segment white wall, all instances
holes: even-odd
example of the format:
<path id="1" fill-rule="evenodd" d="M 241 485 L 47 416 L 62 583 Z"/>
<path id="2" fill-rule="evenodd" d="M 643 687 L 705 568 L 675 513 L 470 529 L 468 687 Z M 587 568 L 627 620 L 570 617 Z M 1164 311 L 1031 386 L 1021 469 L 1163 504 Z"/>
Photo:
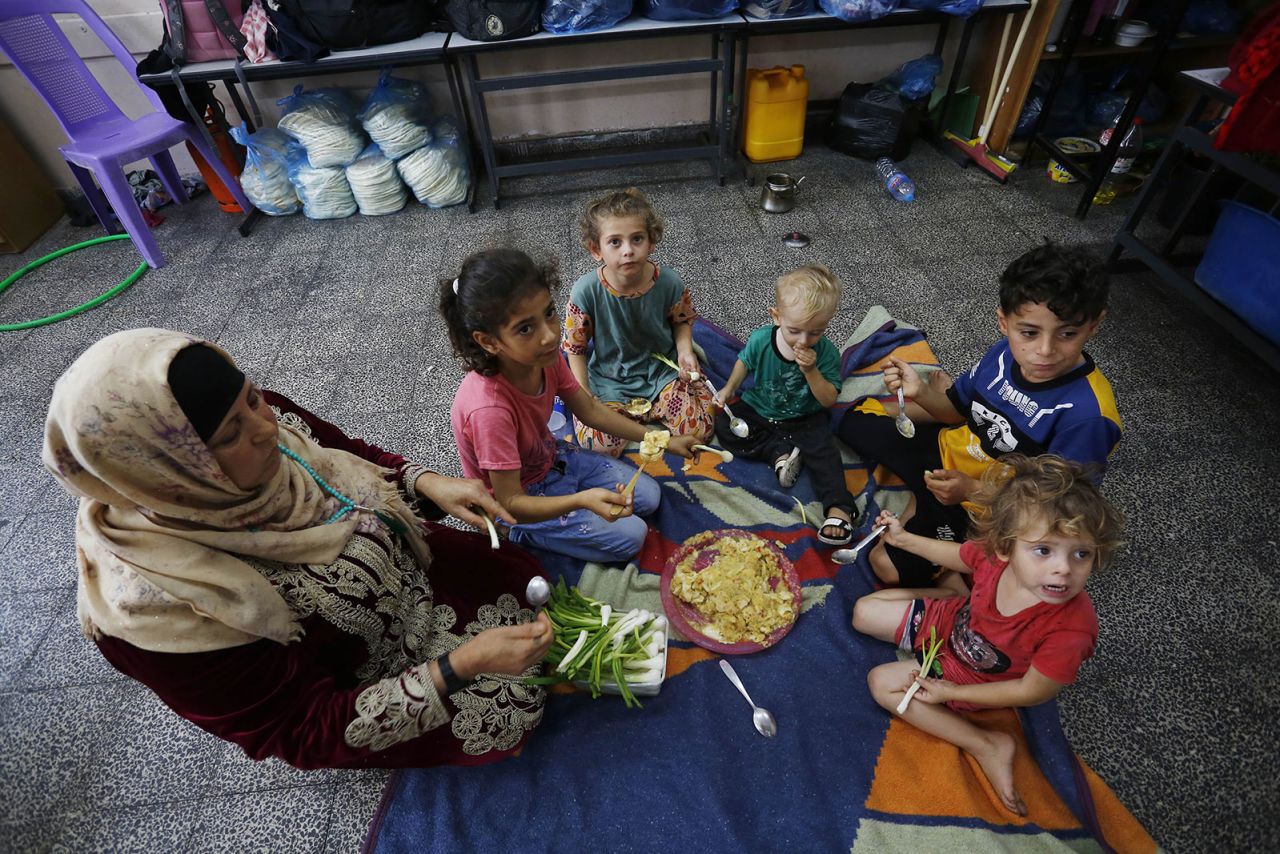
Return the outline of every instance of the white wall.
<path id="1" fill-rule="evenodd" d="M 709 113 L 708 75 L 685 76 L 493 93 L 487 99 L 492 127 L 497 138 L 656 127 L 703 122 Z M 871 81 L 933 48 L 935 27 L 898 27 L 867 30 L 752 38 L 750 45 L 750 67 L 806 64 L 811 99 L 835 99 L 849 80 Z M 643 61 L 682 59 L 710 55 L 707 37 L 682 37 L 615 42 L 605 46 L 523 49 L 481 57 L 480 69 L 483 76 Z M 7 61 L 0 61 L 0 119 L 6 122 L 60 188 L 75 185 L 57 150 L 66 137 L 36 93 Z M 157 0 L 88 0 L 139 59 L 159 44 L 162 24 Z M 148 109 L 148 104 L 98 39 L 75 17 L 62 25 L 110 95 L 132 116 Z M 451 102 L 443 71 L 439 66 L 398 69 L 397 75 L 427 82 L 441 110 Z M 253 90 L 269 121 L 279 118 L 276 100 L 289 93 L 296 81 L 255 82 Z M 365 90 L 376 81 L 376 72 L 305 78 L 308 86 L 338 84 Z M 182 172 L 195 171 L 184 150 L 173 149 Z M 959 26 L 953 24 L 947 57 L 954 52 Z M 234 111 L 224 91 L 222 99 L 233 116 Z"/>

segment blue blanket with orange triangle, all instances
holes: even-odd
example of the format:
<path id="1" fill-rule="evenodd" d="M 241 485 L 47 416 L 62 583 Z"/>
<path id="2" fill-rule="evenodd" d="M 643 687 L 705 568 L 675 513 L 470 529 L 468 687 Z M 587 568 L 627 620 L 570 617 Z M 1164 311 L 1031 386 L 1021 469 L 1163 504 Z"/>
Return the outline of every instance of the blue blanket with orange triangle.
<path id="1" fill-rule="evenodd" d="M 645 547 L 631 567 L 601 567 L 541 554 L 550 576 L 581 584 L 585 592 L 622 607 L 655 606 L 660 575 L 669 556 L 689 537 L 712 529 L 747 529 L 777 542 L 796 567 L 804 589 L 804 609 L 789 635 L 769 650 L 732 658 L 735 668 L 756 702 L 774 712 L 778 735 L 766 740 L 753 729 L 750 709 L 722 673 L 710 651 L 674 638 L 669 651 L 667 679 L 658 696 L 643 698 L 643 709 L 626 709 L 620 699 L 566 689 L 550 694 L 544 720 L 519 756 L 492 766 L 404 770 L 392 775 L 365 848 L 372 851 L 700 851 L 883 851 L 986 850 L 1010 844 L 1021 850 L 1155 850 L 1155 844 L 1104 783 L 1078 761 L 1062 733 L 1055 703 L 1021 711 L 991 710 L 974 716 L 983 725 L 1007 730 L 1020 739 L 1015 781 L 1031 812 L 1022 819 L 1002 809 L 976 766 L 958 749 L 892 718 L 871 699 L 864 680 L 872 666 L 895 659 L 894 649 L 851 629 L 852 603 L 875 587 L 866 562 L 840 568 L 816 538 L 814 511 L 820 509 L 805 474 L 789 493 L 780 489 L 769 464 L 738 459 L 726 464 L 706 454 L 689 472 L 668 456 L 668 468 L 647 467 L 665 489 Z M 857 400 L 885 395 L 879 367 L 890 352 L 926 368 L 937 363 L 922 334 L 876 307 L 842 349 L 845 384 L 833 417 Z M 902 506 L 901 485 L 846 452 L 846 479 L 871 519 L 878 505 Z M 742 342 L 700 320 L 694 329 L 713 382 L 725 380 Z"/>

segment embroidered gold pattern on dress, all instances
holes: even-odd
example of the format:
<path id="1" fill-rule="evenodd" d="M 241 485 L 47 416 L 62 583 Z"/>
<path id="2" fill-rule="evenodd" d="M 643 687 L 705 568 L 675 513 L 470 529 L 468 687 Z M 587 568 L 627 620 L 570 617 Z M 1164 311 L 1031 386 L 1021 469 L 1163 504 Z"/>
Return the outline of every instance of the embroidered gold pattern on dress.
<path id="1" fill-rule="evenodd" d="M 448 721 L 448 714 L 433 684 L 428 666 L 425 664 L 409 668 L 397 676 L 381 680 L 360 693 L 355 704 L 356 717 L 345 730 L 344 739 L 350 747 L 367 747 L 374 751 L 380 751 L 440 726 Z"/>

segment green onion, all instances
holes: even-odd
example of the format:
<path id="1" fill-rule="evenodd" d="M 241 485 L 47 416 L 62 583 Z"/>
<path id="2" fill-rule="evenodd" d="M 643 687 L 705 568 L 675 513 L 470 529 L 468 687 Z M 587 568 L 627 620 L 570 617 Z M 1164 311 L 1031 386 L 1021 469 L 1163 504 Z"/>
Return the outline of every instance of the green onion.
<path id="1" fill-rule="evenodd" d="M 919 677 L 928 677 L 930 673 L 935 671 L 941 677 L 942 669 L 937 659 L 944 641 L 937 637 L 935 626 L 930 626 L 930 642 L 923 647 L 924 654 Z M 896 710 L 899 715 L 904 714 L 911 700 L 921 685 L 916 680 L 909 688 Z"/>

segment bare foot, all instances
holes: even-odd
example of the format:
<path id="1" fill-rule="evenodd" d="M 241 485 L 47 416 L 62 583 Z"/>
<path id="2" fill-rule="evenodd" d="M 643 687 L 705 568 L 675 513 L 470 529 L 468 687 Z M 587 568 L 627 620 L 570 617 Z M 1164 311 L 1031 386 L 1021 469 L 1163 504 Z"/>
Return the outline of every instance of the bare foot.
<path id="1" fill-rule="evenodd" d="M 1005 807 L 1019 816 L 1025 816 L 1027 812 L 1025 804 L 1016 791 L 1013 780 L 1013 764 L 1016 748 L 1016 743 L 1012 736 L 1002 732 L 987 731 L 988 747 L 972 754 L 981 767 L 988 780 Z"/>

